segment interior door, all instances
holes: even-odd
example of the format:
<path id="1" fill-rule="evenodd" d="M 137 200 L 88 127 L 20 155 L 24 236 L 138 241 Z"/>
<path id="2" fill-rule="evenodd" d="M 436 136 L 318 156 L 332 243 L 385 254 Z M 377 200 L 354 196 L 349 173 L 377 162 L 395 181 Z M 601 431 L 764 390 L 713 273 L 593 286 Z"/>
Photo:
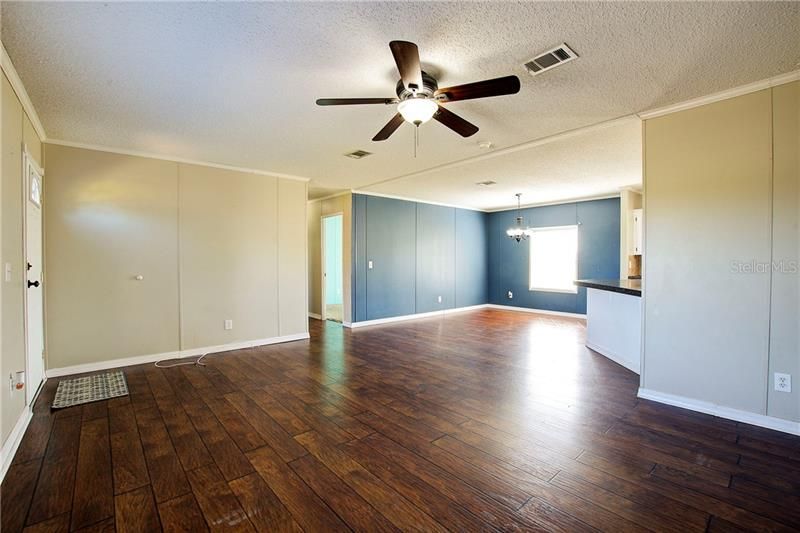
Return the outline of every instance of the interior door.
<path id="1" fill-rule="evenodd" d="M 27 270 L 26 297 L 26 324 L 27 346 L 26 369 L 26 404 L 32 404 L 44 379 L 44 336 L 43 313 L 43 287 L 42 206 L 43 190 L 42 175 L 30 159 L 26 158 L 26 224 L 25 229 Z"/>

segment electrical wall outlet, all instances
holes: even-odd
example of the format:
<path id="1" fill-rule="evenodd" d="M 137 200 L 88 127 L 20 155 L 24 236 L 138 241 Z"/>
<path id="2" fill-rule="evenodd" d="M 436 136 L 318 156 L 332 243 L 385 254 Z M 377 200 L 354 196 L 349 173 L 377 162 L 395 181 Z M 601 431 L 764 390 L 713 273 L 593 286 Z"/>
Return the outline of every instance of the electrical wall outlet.
<path id="1" fill-rule="evenodd" d="M 224 321 L 224 329 L 227 330 L 232 330 L 233 328 L 233 321 L 229 319 L 228 319 Z"/>
<path id="2" fill-rule="evenodd" d="M 513 299 L 513 292 L 509 290 L 507 294 L 508 299 Z"/>
<path id="3" fill-rule="evenodd" d="M 774 373 L 774 389 L 777 391 L 791 393 L 791 375 L 783 373 Z"/>
<path id="4" fill-rule="evenodd" d="M 442 296 L 438 296 L 437 298 L 437 302 L 440 303 L 442 303 Z"/>

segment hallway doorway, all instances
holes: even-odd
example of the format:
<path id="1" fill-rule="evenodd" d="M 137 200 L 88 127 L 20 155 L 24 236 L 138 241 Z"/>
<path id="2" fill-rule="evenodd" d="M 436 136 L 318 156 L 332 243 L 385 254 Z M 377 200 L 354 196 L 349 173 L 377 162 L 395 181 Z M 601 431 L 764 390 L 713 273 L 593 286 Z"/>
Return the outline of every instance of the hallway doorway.
<path id="1" fill-rule="evenodd" d="M 343 321 L 343 214 L 338 214 L 322 217 L 322 299 L 321 314 L 323 320 Z"/>

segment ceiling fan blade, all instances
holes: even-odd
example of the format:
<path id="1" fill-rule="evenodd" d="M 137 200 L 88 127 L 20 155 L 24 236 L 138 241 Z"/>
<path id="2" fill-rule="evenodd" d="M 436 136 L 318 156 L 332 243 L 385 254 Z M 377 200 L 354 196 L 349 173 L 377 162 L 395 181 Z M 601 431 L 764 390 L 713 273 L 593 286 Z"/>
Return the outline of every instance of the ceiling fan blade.
<path id="1" fill-rule="evenodd" d="M 520 79 L 516 76 L 512 75 L 503 77 L 439 89 L 434 94 L 435 97 L 444 101 L 456 101 L 513 94 L 519 93 L 520 87 Z"/>
<path id="2" fill-rule="evenodd" d="M 405 120 L 399 112 L 373 137 L 372 141 L 382 141 L 388 139 L 400 126 Z"/>
<path id="3" fill-rule="evenodd" d="M 419 90 L 423 88 L 422 79 L 422 75 L 417 44 L 404 41 L 391 41 L 389 45 L 393 55 L 399 72 L 404 85 L 408 90 Z"/>
<path id="4" fill-rule="evenodd" d="M 352 105 L 367 104 L 383 104 L 387 105 L 396 103 L 399 101 L 395 98 L 322 98 L 316 100 L 316 104 L 320 106 Z"/>
<path id="5" fill-rule="evenodd" d="M 469 137 L 475 134 L 479 129 L 478 127 L 455 114 L 449 111 L 440 105 L 437 112 L 433 116 L 434 119 L 461 135 L 463 137 Z"/>

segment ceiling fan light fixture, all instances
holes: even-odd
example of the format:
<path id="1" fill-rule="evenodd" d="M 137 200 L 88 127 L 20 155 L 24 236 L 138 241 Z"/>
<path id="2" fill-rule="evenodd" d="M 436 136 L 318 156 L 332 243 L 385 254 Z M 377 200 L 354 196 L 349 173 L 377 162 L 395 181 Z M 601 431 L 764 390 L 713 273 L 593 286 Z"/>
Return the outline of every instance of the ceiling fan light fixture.
<path id="1" fill-rule="evenodd" d="M 436 101 L 426 98 L 409 98 L 398 103 L 398 111 L 406 121 L 418 126 L 429 121 L 437 111 L 438 105 Z"/>

